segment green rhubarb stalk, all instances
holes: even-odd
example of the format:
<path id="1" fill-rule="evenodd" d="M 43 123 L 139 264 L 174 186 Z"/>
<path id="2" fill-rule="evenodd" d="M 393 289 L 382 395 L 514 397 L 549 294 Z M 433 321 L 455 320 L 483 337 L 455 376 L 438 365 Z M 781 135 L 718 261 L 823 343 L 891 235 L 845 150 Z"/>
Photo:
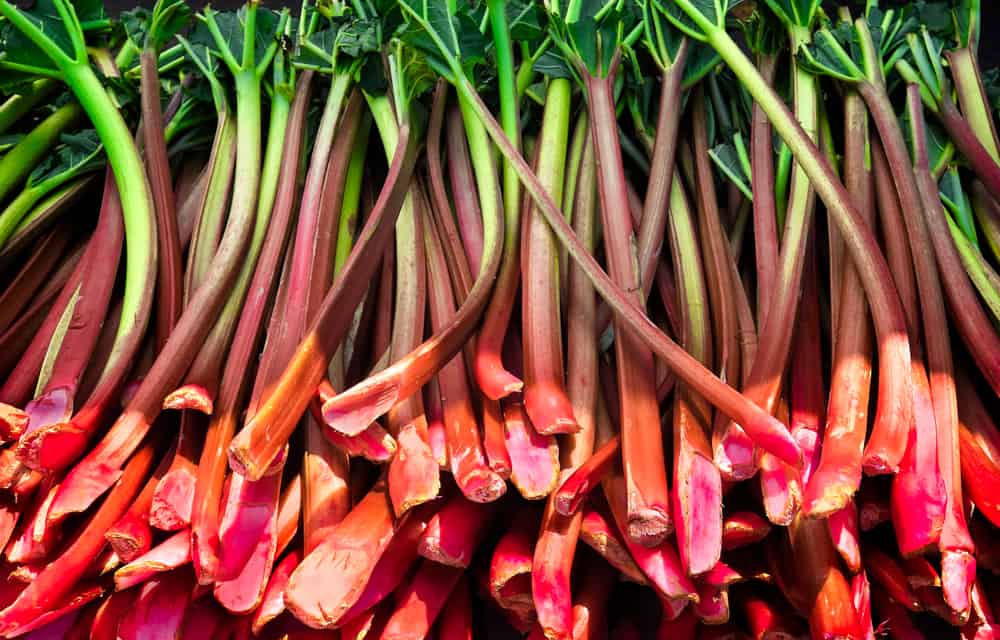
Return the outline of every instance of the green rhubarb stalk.
<path id="1" fill-rule="evenodd" d="M 84 116 L 84 111 L 79 104 L 70 103 L 61 107 L 36 126 L 9 151 L 0 160 L 0 201 L 3 201 L 14 188 L 21 184 L 59 141 L 61 135 L 80 122 Z M 0 246 L 5 238 L 0 237 Z"/>
<path id="2" fill-rule="evenodd" d="M 51 78 L 40 78 L 32 82 L 20 92 L 12 95 L 0 105 L 0 135 L 5 133 L 25 115 L 55 91 L 59 85 L 57 81 Z"/>

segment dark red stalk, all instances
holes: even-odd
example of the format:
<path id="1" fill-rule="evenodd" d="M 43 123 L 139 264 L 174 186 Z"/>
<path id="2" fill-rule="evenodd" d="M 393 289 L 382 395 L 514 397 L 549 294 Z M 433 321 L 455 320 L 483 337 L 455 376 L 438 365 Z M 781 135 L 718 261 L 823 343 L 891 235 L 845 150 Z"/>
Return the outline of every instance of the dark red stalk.
<path id="1" fill-rule="evenodd" d="M 942 552 L 942 575 L 945 601 L 961 617 L 967 616 L 971 606 L 970 591 L 975 575 L 974 547 L 965 519 L 961 480 L 958 410 L 953 366 L 947 332 L 947 316 L 938 283 L 938 299 L 931 310 L 922 295 L 927 343 L 930 382 L 938 439 L 938 459 L 947 494 L 947 508 L 939 546 Z M 952 316 L 960 326 L 960 332 L 969 336 L 961 327 L 963 318 L 970 318 L 979 310 L 982 334 L 987 335 L 996 348 L 990 353 L 1000 361 L 1000 338 L 979 307 L 971 285 L 965 275 L 950 272 L 962 265 L 953 241 L 948 243 L 950 236 L 938 239 L 937 234 L 947 231 L 946 216 L 938 196 L 937 183 L 930 172 L 922 103 L 917 86 L 909 86 L 907 95 L 908 109 L 913 132 L 916 180 L 925 220 L 946 292 L 955 312 Z M 973 340 L 969 350 L 990 349 L 990 345 Z M 931 323 L 926 317 L 932 312 L 942 319 Z"/>
<path id="2" fill-rule="evenodd" d="M 804 636 L 805 628 L 800 619 L 795 616 L 779 598 L 771 596 L 770 592 L 764 592 L 755 586 L 744 591 L 740 591 L 738 598 L 750 632 L 750 637 L 756 640 L 788 640 Z"/>
<path id="3" fill-rule="evenodd" d="M 873 585 L 871 591 L 872 604 L 876 619 L 880 621 L 879 628 L 884 630 L 892 640 L 922 640 L 925 636 L 914 621 L 906 608 L 891 598 L 888 593 L 877 585 Z"/>
<path id="4" fill-rule="evenodd" d="M 474 174 L 469 156 L 464 125 L 461 114 L 457 106 L 452 106 L 448 113 L 447 140 L 447 148 L 448 164 L 451 188 L 461 241 L 470 268 L 473 273 L 478 273 L 482 262 L 484 236 L 482 219 L 478 200 Z"/>
<path id="5" fill-rule="evenodd" d="M 50 274 L 55 271 L 61 259 L 65 259 L 64 251 L 72 237 L 67 228 L 61 224 L 36 242 L 31 253 L 0 295 L 0 333 L 4 333 L 29 305 L 44 288 Z"/>
<path id="6" fill-rule="evenodd" d="M 384 479 L 380 480 L 364 499 L 353 508 L 329 533 L 319 546 L 306 556 L 290 577 L 285 594 L 286 607 L 300 620 L 315 629 L 336 625 L 359 599 L 377 563 L 389 545 L 398 528 Z M 330 582 L 329 576 L 331 571 L 339 572 L 340 580 Z"/>
<path id="7" fill-rule="evenodd" d="M 282 158 L 282 167 L 271 217 L 269 232 L 262 249 L 227 359 L 213 417 L 206 432 L 199 464 L 191 519 L 193 560 L 199 583 L 208 585 L 214 581 L 219 551 L 218 542 L 219 510 L 227 464 L 226 451 L 236 429 L 240 403 L 245 394 L 246 372 L 256 354 L 260 331 L 268 305 L 277 282 L 291 219 L 302 140 L 302 129 L 309 101 L 312 73 L 306 72 L 299 77 L 290 113 Z"/>
<path id="8" fill-rule="evenodd" d="M 401 129 L 392 164 L 378 201 L 361 232 L 350 257 L 327 294 L 308 333 L 276 385 L 262 399 L 261 408 L 230 445 L 230 462 L 234 469 L 251 477 L 260 477 L 287 441 L 324 375 L 327 362 L 349 329 L 353 314 L 343 313 L 344 308 L 354 308 L 363 296 L 368 283 L 380 261 L 381 251 L 388 242 L 394 222 L 406 195 L 415 160 L 415 144 L 411 144 L 410 129 L 404 125 Z"/>
<path id="9" fill-rule="evenodd" d="M 590 552 L 583 560 L 580 582 L 574 594 L 572 640 L 605 640 L 607 636 L 607 623 L 609 599 L 608 595 L 615 583 L 617 576 L 613 568 Z"/>
<path id="10" fill-rule="evenodd" d="M 868 547 L 863 554 L 863 563 L 873 582 L 883 588 L 897 602 L 914 612 L 918 611 L 921 607 L 920 602 L 911 589 L 903 570 L 896 561 L 885 553 L 873 547 Z"/>
<path id="11" fill-rule="evenodd" d="M 72 277 L 78 281 L 78 269 L 82 251 L 78 251 L 62 265 L 44 289 L 34 297 L 34 302 L 0 337 L 0 375 L 8 376 L 21 361 L 28 348 L 40 331 L 46 331 L 50 336 L 56 320 L 47 322 L 55 305 L 58 301 L 59 296 Z"/>
<path id="12" fill-rule="evenodd" d="M 489 502 L 498 499 L 505 491 L 503 480 L 489 468 L 484 455 L 474 408 L 471 400 L 464 358 L 459 354 L 441 368 L 437 375 L 442 401 L 449 461 L 453 477 L 464 495 L 472 501 Z M 431 322 L 436 333 L 442 333 L 455 318 L 455 302 L 444 253 L 438 233 L 430 220 L 424 220 L 423 232 L 427 258 L 427 272 Z"/>
<path id="13" fill-rule="evenodd" d="M 589 458 L 568 476 L 553 495 L 556 510 L 564 516 L 569 516 L 578 511 L 592 490 L 597 487 L 606 476 L 613 471 L 620 452 L 620 437 L 616 434 L 609 440 L 600 445 Z"/>
<path id="14" fill-rule="evenodd" d="M 466 246 L 455 222 L 445 182 L 441 146 L 441 138 L 448 95 L 448 85 L 442 78 L 436 85 L 427 136 L 427 169 L 430 182 L 430 193 L 433 206 L 431 210 L 444 246 L 449 266 L 449 273 L 459 300 L 464 300 L 472 286 L 472 277 L 468 259 L 461 257 L 466 255 Z M 463 175 L 462 179 L 469 179 L 471 175 L 467 150 L 463 136 L 460 150 L 455 152 L 463 154 L 458 166 L 449 166 L 451 170 L 468 170 L 470 175 Z M 456 207 L 460 198 L 464 206 L 473 206 L 468 202 L 474 190 L 467 192 L 468 184 L 460 188 L 455 188 Z M 474 204 L 474 218 L 481 224 L 477 200 Z M 481 228 L 477 241 L 481 253 Z"/>
<path id="15" fill-rule="evenodd" d="M 698 585 L 698 601 L 692 604 L 692 611 L 705 625 L 719 625 L 727 623 L 730 617 L 729 598 L 729 587 L 742 580 L 742 577 L 725 563 L 719 562 L 712 570 L 700 577 Z"/>
<path id="16" fill-rule="evenodd" d="M 164 117 L 161 108 L 161 89 L 156 48 L 145 47 L 140 55 L 140 94 L 142 114 L 141 127 L 144 157 L 156 219 L 157 255 L 156 309 L 154 323 L 157 351 L 162 349 L 182 312 L 183 300 L 183 262 L 170 167 L 164 135 Z"/>
<path id="17" fill-rule="evenodd" d="M 109 527 L 122 516 L 140 489 L 147 474 L 152 468 L 155 460 L 156 443 L 154 439 L 144 444 L 129 461 L 108 496 L 72 542 L 58 557 L 51 561 L 38 577 L 19 595 L 17 599 L 0 613 L 0 628 L 5 635 L 13 635 L 28 629 L 46 612 L 50 611 L 71 592 L 80 577 L 105 544 L 104 536 Z"/>
<path id="18" fill-rule="evenodd" d="M 90 636 L 93 640 L 117 640 L 117 633 L 119 622 L 133 605 L 135 599 L 138 595 L 138 589 L 112 593 L 100 603 L 92 624 Z"/>
<path id="19" fill-rule="evenodd" d="M 938 116 L 946 131 L 960 153 L 964 156 L 970 167 L 995 200 L 1000 200 L 1000 167 L 981 142 L 967 120 L 962 116 L 950 95 L 950 86 L 943 88 L 938 102 Z"/>
<path id="20" fill-rule="evenodd" d="M 803 509 L 807 517 L 825 517 L 845 508 L 860 485 L 862 472 L 861 463 L 867 424 L 872 365 L 872 340 L 868 308 L 857 271 L 851 261 L 843 260 L 840 278 L 839 311 L 835 340 L 830 391 L 825 423 L 825 434 L 819 464 L 805 486 Z M 858 94 L 852 93 L 845 98 L 845 154 L 844 169 L 845 183 L 854 197 L 855 205 L 869 227 L 874 229 L 874 192 L 872 178 L 867 168 L 867 114 Z M 886 192 L 883 197 L 895 205 L 895 194 Z"/>
<path id="21" fill-rule="evenodd" d="M 779 255 L 779 247 L 775 193 L 774 153 L 772 127 L 769 119 L 759 104 L 754 102 L 751 120 L 750 148 L 751 160 L 751 183 L 753 198 L 753 220 L 757 293 L 757 325 L 762 328 L 770 305 L 772 290 L 771 283 L 777 282 Z M 761 54 L 758 58 L 758 69 L 767 85 L 773 85 L 777 67 L 777 55 Z"/>
<path id="22" fill-rule="evenodd" d="M 618 376 L 618 392 L 621 399 L 622 458 L 627 488 L 627 536 L 634 541 L 651 547 L 662 541 L 671 529 L 670 504 L 660 430 L 650 426 L 659 424 L 659 411 L 655 395 L 652 352 L 617 318 L 615 324 L 615 348 Z M 641 309 L 643 305 L 632 250 L 631 219 L 615 117 L 612 78 L 587 77 L 587 89 L 595 156 L 598 166 L 598 183 L 609 270 L 616 285 L 632 293 L 631 301 Z"/>
<path id="23" fill-rule="evenodd" d="M 459 582 L 454 587 L 447 603 L 440 615 L 437 624 L 436 636 L 438 640 L 473 640 L 474 635 L 472 602 L 468 580 L 460 578 Z"/>

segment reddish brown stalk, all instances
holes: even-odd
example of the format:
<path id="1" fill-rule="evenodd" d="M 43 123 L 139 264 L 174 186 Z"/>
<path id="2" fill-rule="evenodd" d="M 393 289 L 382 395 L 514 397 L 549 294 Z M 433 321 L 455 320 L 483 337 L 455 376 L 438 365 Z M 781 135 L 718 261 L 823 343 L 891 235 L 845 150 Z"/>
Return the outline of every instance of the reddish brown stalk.
<path id="1" fill-rule="evenodd" d="M 437 632 L 436 636 L 438 640 L 473 640 L 474 635 L 472 602 L 469 583 L 467 579 L 460 579 L 453 589 L 450 597 L 440 616 L 437 626 Z"/>
<path id="2" fill-rule="evenodd" d="M 140 69 L 141 129 L 144 157 L 150 192 L 155 213 L 157 242 L 156 297 L 154 325 L 157 351 L 162 350 L 182 311 L 183 303 L 183 261 L 170 167 L 164 135 L 164 117 L 161 107 L 161 89 L 156 48 L 145 47 L 140 55 Z"/>
<path id="3" fill-rule="evenodd" d="M 189 526 L 196 487 L 197 469 L 197 460 L 202 444 L 201 440 L 208 421 L 203 417 L 190 412 L 184 412 L 180 417 L 180 424 L 172 462 L 169 469 L 162 475 L 154 491 L 149 511 L 149 522 L 151 526 L 166 531 L 176 531 Z"/>
<path id="4" fill-rule="evenodd" d="M 437 563 L 460 568 L 467 568 L 472 560 L 472 556 L 485 536 L 496 512 L 496 504 L 478 504 L 470 501 L 461 495 L 456 495 L 448 500 L 428 522 L 418 544 L 418 551 L 421 556 Z"/>
<path id="5" fill-rule="evenodd" d="M 418 546 L 430 520 L 434 514 L 431 505 L 425 505 L 408 513 L 389 544 L 371 572 L 360 595 L 351 607 L 341 615 L 336 625 L 347 625 L 375 607 L 387 598 L 407 576 L 418 557 Z"/>
<path id="6" fill-rule="evenodd" d="M 30 421 L 27 432 L 31 433 L 65 421 L 72 415 L 79 382 L 87 366 L 100 332 L 114 285 L 124 234 L 121 205 L 112 173 L 108 168 L 98 224 L 87 243 L 87 247 L 73 275 L 62 289 L 56 302 L 15 368 L 0 388 L 0 398 L 13 405 L 22 406 L 33 395 L 37 386 L 41 385 L 41 391 L 25 408 Z"/>
<path id="7" fill-rule="evenodd" d="M 750 632 L 750 637 L 756 640 L 789 640 L 806 636 L 806 631 L 800 619 L 794 615 L 787 605 L 768 591 L 763 591 L 756 587 L 739 592 L 738 598 Z"/>
<path id="8" fill-rule="evenodd" d="M 598 340 L 595 322 L 596 298 L 592 285 L 576 267 L 568 270 L 568 301 L 566 310 L 568 350 L 567 390 L 579 431 L 566 436 L 560 448 L 561 477 L 565 479 L 591 461 L 597 434 L 596 419 L 598 392 Z M 534 554 L 532 572 L 532 594 L 540 625 L 547 638 L 569 638 L 589 631 L 591 626 L 587 606 L 583 608 L 584 621 L 579 619 L 580 613 L 574 608 L 571 587 L 572 568 L 583 519 L 583 513 L 574 508 L 565 513 L 560 513 L 558 495 L 549 496 Z M 573 207 L 573 228 L 584 245 L 593 252 L 596 243 L 596 167 L 592 142 L 589 137 L 585 143 L 578 171 Z"/>
<path id="9" fill-rule="evenodd" d="M 449 462 L 454 479 L 465 496 L 477 502 L 489 502 L 498 499 L 506 490 L 503 480 L 489 468 L 484 455 L 474 408 L 471 400 L 464 358 L 458 354 L 440 369 L 437 375 L 443 406 Z M 427 254 L 427 271 L 431 321 L 436 334 L 441 335 L 456 318 L 455 301 L 440 240 L 434 226 L 425 220 L 423 231 Z"/>
<path id="10" fill-rule="evenodd" d="M 66 258 L 64 251 L 72 236 L 65 226 L 59 225 L 35 243 L 30 254 L 24 261 L 18 272 L 9 282 L 0 297 L 0 333 L 6 331 L 44 288 L 47 281 L 47 277 L 56 270 L 59 261 Z"/>
<path id="11" fill-rule="evenodd" d="M 766 519 L 755 513 L 746 511 L 739 511 L 730 514 L 724 519 L 722 537 L 722 550 L 727 551 L 756 544 L 765 538 L 771 530 L 771 525 Z"/>
<path id="12" fill-rule="evenodd" d="M 775 197 L 774 155 L 772 127 L 769 119 L 759 104 L 755 102 L 752 111 L 750 142 L 751 166 L 751 183 L 753 198 L 753 220 L 757 293 L 757 325 L 762 328 L 770 305 L 770 299 L 773 292 L 771 283 L 777 282 L 779 255 L 779 246 Z M 773 85 L 777 67 L 777 55 L 761 54 L 758 58 L 758 68 L 764 81 L 769 85 Z"/>
<path id="13" fill-rule="evenodd" d="M 183 530 L 174 534 L 145 553 L 115 571 L 114 578 L 115 589 L 119 591 L 133 587 L 154 578 L 158 574 L 170 571 L 191 562 L 190 530 Z"/>
<path id="14" fill-rule="evenodd" d="M 571 515 L 579 510 L 584 501 L 593 489 L 598 486 L 605 477 L 614 470 L 620 451 L 620 438 L 616 433 L 612 438 L 600 445 L 588 459 L 574 470 L 571 475 L 565 478 L 557 491 L 553 494 L 555 507 L 558 512 L 565 516 Z"/>
<path id="15" fill-rule="evenodd" d="M 864 637 L 854 605 L 850 587 L 839 567 L 837 552 L 830 542 L 825 523 L 820 520 L 813 520 L 797 517 L 789 530 L 798 583 L 801 588 L 801 595 L 813 637 L 832 638 L 850 638 L 859 640 Z"/>
<path id="16" fill-rule="evenodd" d="M 481 266 L 484 236 L 482 219 L 478 201 L 476 184 L 467 144 L 466 133 L 461 113 L 457 106 L 453 104 L 448 114 L 448 125 L 446 129 L 448 164 L 451 188 L 462 246 L 470 268 L 473 273 L 477 273 Z"/>
<path id="17" fill-rule="evenodd" d="M 192 533 L 192 552 L 196 575 L 200 584 L 209 584 L 214 581 L 219 551 L 218 543 L 219 509 L 227 466 L 226 452 L 237 426 L 238 409 L 245 394 L 246 372 L 256 354 L 260 331 L 272 293 L 276 286 L 291 220 L 302 141 L 302 129 L 309 100 L 312 74 L 307 71 L 299 77 L 290 113 L 278 184 L 267 237 L 263 245 L 223 373 L 213 417 L 206 432 L 198 469 L 191 519 Z"/>
<path id="18" fill-rule="evenodd" d="M 285 594 L 286 606 L 298 619 L 315 628 L 327 627 L 337 624 L 358 600 L 379 560 L 389 545 L 397 529 L 385 481 L 381 479 L 364 499 L 359 503 L 330 531 L 328 535 L 312 552 L 305 556 L 290 578 Z M 331 583 L 328 578 L 330 570 L 338 572 L 340 579 Z"/>
<path id="19" fill-rule="evenodd" d="M 438 564 L 424 559 L 421 563 L 411 581 L 397 595 L 398 605 L 386 624 L 381 636 L 382 640 L 421 640 L 427 636 L 445 605 L 463 573 L 462 569 Z"/>
<path id="20" fill-rule="evenodd" d="M 994 199 L 1000 201 L 1000 167 L 979 139 L 966 118 L 961 113 L 951 98 L 951 86 L 945 86 L 942 91 L 938 100 L 938 112 L 939 119 L 957 149 L 965 159 L 982 184 Z"/>
<path id="21" fill-rule="evenodd" d="M 580 539 L 590 547 L 610 565 L 630 581 L 642 584 L 648 582 L 625 547 L 625 542 L 614 523 L 602 494 L 598 493 L 593 498 L 583 505 Z"/>
<path id="22" fill-rule="evenodd" d="M 867 424 L 872 365 L 872 340 L 868 308 L 858 273 L 851 261 L 844 260 L 840 279 L 839 310 L 824 439 L 819 464 L 804 488 L 803 510 L 807 517 L 825 517 L 845 508 L 860 485 L 862 473 L 861 463 Z M 845 100 L 845 129 L 850 133 L 845 140 L 845 181 L 849 190 L 855 197 L 855 204 L 869 226 L 874 229 L 874 191 L 871 175 L 866 167 L 868 150 L 865 144 L 866 111 L 858 96 L 852 93 Z M 893 193 L 880 193 L 880 197 L 894 205 L 896 201 Z M 871 150 L 873 156 L 880 152 Z M 908 256 L 908 245 L 904 245 Z"/>
<path id="23" fill-rule="evenodd" d="M 659 411 L 655 395 L 652 352 L 617 318 L 615 324 L 615 348 L 618 376 L 618 392 L 621 399 L 622 458 L 627 487 L 627 536 L 633 541 L 652 547 L 661 542 L 670 530 L 670 498 L 667 484 L 661 434 L 659 428 Z M 641 309 L 643 305 L 632 250 L 631 219 L 615 117 L 612 78 L 587 77 L 588 102 L 591 112 L 591 131 L 598 167 L 599 191 L 609 269 L 615 284 L 632 293 L 631 301 Z"/>
<path id="24" fill-rule="evenodd" d="M 593 554 L 588 552 L 585 558 L 581 558 L 582 563 L 581 579 L 574 594 L 572 640 L 601 640 L 607 637 L 607 620 L 609 600 L 608 594 L 614 586 L 617 576 L 613 568 Z"/>
<path id="25" fill-rule="evenodd" d="M 911 589 L 903 570 L 896 561 L 885 553 L 873 547 L 868 547 L 863 554 L 863 563 L 873 582 L 886 590 L 893 599 L 911 611 L 917 612 L 921 607 L 920 602 Z"/>
<path id="26" fill-rule="evenodd" d="M 959 400 L 960 454 L 961 472 L 969 498 L 980 512 L 995 526 L 1000 527 L 1000 431 L 993 422 L 981 399 L 968 378 L 960 374 L 957 379 Z"/>
<path id="27" fill-rule="evenodd" d="M 558 249 L 555 239 L 540 213 L 529 201 L 521 222 L 522 326 L 529 329 L 523 333 L 524 363 L 524 404 L 532 423 L 541 434 L 570 433 L 577 431 L 578 427 L 564 386 L 563 347 L 559 299 Z M 569 119 L 567 115 L 570 89 L 568 81 L 560 80 L 550 84 L 536 155 L 536 173 L 547 192 L 556 203 L 562 201 Z"/>
<path id="28" fill-rule="evenodd" d="M 921 302 L 924 315 L 927 344 L 930 384 L 938 437 L 938 457 L 947 497 L 947 508 L 939 546 L 942 552 L 942 575 L 945 601 L 961 617 L 967 616 L 971 606 L 970 591 L 975 575 L 974 545 L 969 534 L 965 518 L 961 479 L 958 409 L 948 330 L 948 323 L 940 283 L 936 282 L 938 288 L 936 300 L 930 303 L 922 295 Z M 930 171 L 922 105 L 918 87 L 910 85 L 908 89 L 908 111 L 913 129 L 916 181 L 927 231 L 933 244 L 931 259 L 937 258 L 938 272 L 954 311 L 952 315 L 973 352 L 982 348 L 981 357 L 995 357 L 1000 364 L 1000 338 L 978 304 L 974 290 L 964 273 L 950 273 L 962 265 L 954 243 L 937 235 L 948 231 L 944 210 L 939 198 L 937 183 Z M 986 343 L 969 338 L 968 326 L 963 330 L 964 320 L 975 316 L 975 309 L 980 313 L 979 334 L 989 336 Z M 933 323 L 927 316 L 934 313 Z"/>
<path id="29" fill-rule="evenodd" d="M 914 359 L 913 366 L 914 425 L 910 430 L 907 451 L 902 461 L 899 474 L 893 479 L 891 499 L 892 518 L 898 546 L 904 557 L 930 551 L 939 541 L 944 522 L 947 502 L 946 486 L 940 472 L 938 444 L 935 415 L 927 373 L 922 364 Z"/>
<path id="30" fill-rule="evenodd" d="M 877 618 L 882 621 L 878 627 L 885 631 L 892 640 L 922 640 L 925 636 L 915 623 L 907 609 L 890 597 L 888 593 L 877 585 L 873 585 L 871 591 L 872 606 Z"/>
<path id="31" fill-rule="evenodd" d="M 459 300 L 464 299 L 472 286 L 472 277 L 468 259 L 458 259 L 466 254 L 466 249 L 452 214 L 452 209 L 445 183 L 441 146 L 441 138 L 448 94 L 448 83 L 440 78 L 435 90 L 427 136 L 427 167 L 430 184 L 430 195 L 434 206 L 430 208 L 445 248 L 445 252 L 449 265 L 449 273 Z M 460 189 L 455 192 L 456 206 L 461 198 L 463 206 L 470 206 L 469 200 L 475 192 Z M 470 170 L 464 138 L 461 150 L 465 163 L 461 168 Z M 480 257 L 482 248 L 481 229 L 474 243 L 478 243 Z M 480 222 L 477 200 L 474 204 L 475 210 L 475 219 Z"/>
<path id="32" fill-rule="evenodd" d="M 405 124 L 401 129 L 392 164 L 378 201 L 361 232 L 350 257 L 327 294 L 308 333 L 275 386 L 262 399 L 261 408 L 230 445 L 230 462 L 234 469 L 251 477 L 260 477 L 284 446 L 324 376 L 327 362 L 349 329 L 354 314 L 343 313 L 344 308 L 354 308 L 364 295 L 367 285 L 379 263 L 382 250 L 391 236 L 393 224 L 405 198 L 415 159 L 415 144 L 411 144 L 410 130 Z"/>
<path id="33" fill-rule="evenodd" d="M 156 445 L 155 439 L 144 444 L 129 461 L 108 496 L 68 547 L 56 558 L 50 562 L 42 572 L 14 601 L 0 613 L 0 631 L 5 635 L 15 635 L 28 629 L 46 612 L 51 611 L 71 593 L 80 577 L 105 544 L 104 535 L 108 528 L 124 514 L 133 499 L 139 491 L 147 474 L 154 465 Z"/>

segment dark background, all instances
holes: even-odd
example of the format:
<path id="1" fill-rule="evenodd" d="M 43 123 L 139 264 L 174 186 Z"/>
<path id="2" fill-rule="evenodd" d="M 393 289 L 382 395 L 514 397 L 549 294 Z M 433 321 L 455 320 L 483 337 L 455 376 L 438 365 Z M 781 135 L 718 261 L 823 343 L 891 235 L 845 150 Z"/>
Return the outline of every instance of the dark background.
<path id="1" fill-rule="evenodd" d="M 982 18 L 983 22 L 980 51 L 981 68 L 985 70 L 1000 65 L 1000 47 L 991 46 L 991 35 L 1000 35 L 1000 2 L 988 0 L 982 2 Z M 108 9 L 115 12 L 138 5 L 153 6 L 154 0 L 106 0 L 106 5 Z M 243 4 L 243 0 L 215 0 L 210 4 L 219 9 L 233 8 Z M 296 0 L 292 2 L 282 2 L 278 0 L 264 0 L 263 4 L 271 6 L 299 6 L 300 2 Z M 206 2 L 196 0 L 188 4 L 194 7 L 203 6 Z M 900 2 L 886 2 L 885 5 L 892 5 L 905 4 Z M 837 2 L 828 4 L 835 5 L 844 3 Z"/>

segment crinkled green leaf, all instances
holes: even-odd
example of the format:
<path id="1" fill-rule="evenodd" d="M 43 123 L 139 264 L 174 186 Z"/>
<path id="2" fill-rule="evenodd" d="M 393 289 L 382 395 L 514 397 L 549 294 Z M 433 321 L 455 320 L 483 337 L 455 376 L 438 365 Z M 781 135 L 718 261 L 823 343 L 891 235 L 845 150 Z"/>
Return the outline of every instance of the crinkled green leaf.
<path id="1" fill-rule="evenodd" d="M 191 19 L 192 11 L 185 0 L 158 0 L 154 8 L 149 24 L 149 29 L 144 45 L 157 51 L 161 50 L 171 39 L 188 25 Z M 258 10 L 258 21 L 260 14 Z"/>
<path id="2" fill-rule="evenodd" d="M 208 9 L 204 16 L 215 21 L 222 36 L 223 43 L 229 54 L 238 62 L 242 62 L 246 13 L 248 8 L 244 7 L 234 12 L 218 12 Z M 265 8 L 256 8 L 254 46 L 255 64 L 260 64 L 269 49 L 279 37 L 278 29 L 281 22 L 281 13 Z M 224 52 L 218 50 L 218 44 L 206 26 L 203 22 L 191 33 L 190 42 L 194 45 L 203 45 L 215 55 L 220 55 Z"/>
<path id="3" fill-rule="evenodd" d="M 67 179 L 77 176 L 86 171 L 98 168 L 102 163 L 102 147 L 96 133 L 92 128 L 80 132 L 69 134 L 63 134 L 60 138 L 60 143 L 56 148 L 29 176 L 28 183 L 33 186 L 57 177 L 61 179 Z"/>
<path id="4" fill-rule="evenodd" d="M 712 25 L 716 29 L 725 29 L 726 15 L 731 4 L 730 0 L 658 0 L 663 7 L 668 18 L 682 31 L 691 37 L 702 41 L 706 36 L 701 26 L 693 20 L 692 15 L 697 15 Z"/>

